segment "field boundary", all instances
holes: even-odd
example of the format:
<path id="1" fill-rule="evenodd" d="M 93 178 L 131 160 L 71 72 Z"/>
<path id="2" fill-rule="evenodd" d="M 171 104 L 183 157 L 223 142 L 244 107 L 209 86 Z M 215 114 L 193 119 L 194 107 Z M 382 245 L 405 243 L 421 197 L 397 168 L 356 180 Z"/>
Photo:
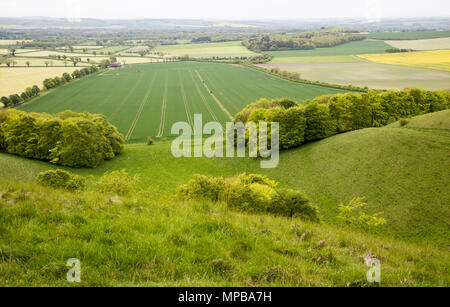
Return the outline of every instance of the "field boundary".
<path id="1" fill-rule="evenodd" d="M 139 120 L 142 113 L 144 107 L 148 100 L 148 98 L 152 91 L 154 82 L 158 73 L 156 72 L 153 77 L 148 90 L 147 91 L 141 103 L 133 121 L 125 137 L 125 141 L 128 141 L 133 133 L 137 123 Z"/>
<path id="2" fill-rule="evenodd" d="M 161 113 L 160 124 L 157 136 L 155 137 L 160 138 L 162 137 L 164 133 L 166 108 L 167 106 L 168 85 L 169 79 L 168 72 L 166 72 L 166 77 L 164 94 L 162 108 Z"/>
<path id="3" fill-rule="evenodd" d="M 192 71 L 189 71 L 192 79 L 194 83 L 198 93 L 203 101 L 207 109 L 215 121 L 218 121 L 218 119 L 217 117 L 211 108 L 203 94 L 200 89 L 192 73 Z"/>

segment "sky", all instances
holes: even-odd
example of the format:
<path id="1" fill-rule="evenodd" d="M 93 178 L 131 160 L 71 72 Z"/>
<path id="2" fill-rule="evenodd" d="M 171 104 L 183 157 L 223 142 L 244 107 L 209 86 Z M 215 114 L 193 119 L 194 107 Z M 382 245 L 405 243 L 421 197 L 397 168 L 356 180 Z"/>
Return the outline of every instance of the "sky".
<path id="1" fill-rule="evenodd" d="M 148 18 L 192 18 L 233 20 L 238 19 L 305 19 L 328 18 L 363 18 L 371 20 L 394 17 L 450 17 L 450 0 L 444 0 L 307 0 L 178 0 L 82 0 L 0 0 L 0 17 L 12 17 L 41 16 L 65 18 L 135 19 Z"/>

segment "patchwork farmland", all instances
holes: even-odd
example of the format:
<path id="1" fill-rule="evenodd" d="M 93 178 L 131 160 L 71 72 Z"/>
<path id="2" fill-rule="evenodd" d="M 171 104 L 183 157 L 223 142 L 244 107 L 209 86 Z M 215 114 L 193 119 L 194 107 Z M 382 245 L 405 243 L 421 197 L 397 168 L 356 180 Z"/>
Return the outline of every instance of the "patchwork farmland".
<path id="1" fill-rule="evenodd" d="M 78 112 L 103 113 L 123 133 L 127 141 L 142 141 L 148 136 L 160 138 L 171 137 L 171 129 L 173 122 L 184 121 L 192 124 L 193 114 L 203 114 L 203 122 L 212 121 L 226 122 L 249 103 L 263 97 L 270 99 L 284 97 L 289 97 L 299 102 L 325 94 L 339 93 L 344 91 L 330 88 L 291 82 L 251 69 L 233 65 L 189 62 L 178 62 L 128 66 L 122 69 L 109 71 L 68 84 L 21 107 L 24 111 L 55 113 L 67 110 Z"/>

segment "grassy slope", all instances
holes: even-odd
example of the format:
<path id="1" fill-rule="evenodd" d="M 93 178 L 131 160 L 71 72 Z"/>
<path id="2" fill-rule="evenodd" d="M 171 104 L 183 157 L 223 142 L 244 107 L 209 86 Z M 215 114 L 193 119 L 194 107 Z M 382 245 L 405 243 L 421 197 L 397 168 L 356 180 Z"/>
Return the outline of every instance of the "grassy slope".
<path id="1" fill-rule="evenodd" d="M 435 31 L 413 32 L 390 32 L 372 33 L 367 36 L 372 39 L 391 40 L 405 40 L 424 39 L 439 38 L 446 37 L 450 37 L 450 30 L 445 31 Z"/>
<path id="2" fill-rule="evenodd" d="M 267 52 L 275 57 L 290 57 L 313 56 L 331 56 L 352 55 L 368 53 L 380 53 L 385 52 L 386 49 L 392 48 L 391 46 L 381 41 L 371 41 L 366 40 L 362 41 L 351 42 L 334 47 L 328 48 L 319 48 L 312 50 L 299 50 L 279 51 Z"/>
<path id="3" fill-rule="evenodd" d="M 138 144 L 127 146 L 124 154 L 113 160 L 105 163 L 95 170 L 84 169 L 74 171 L 81 174 L 98 176 L 109 170 L 126 168 L 130 173 L 141 175 L 143 186 L 158 187 L 164 193 L 173 193 L 177 185 L 185 182 L 195 173 L 209 174 L 217 176 L 228 176 L 243 172 L 263 173 L 281 182 L 283 186 L 303 189 L 320 208 L 325 220 L 331 223 L 336 223 L 337 205 L 341 202 L 347 202 L 354 197 L 365 196 L 369 205 L 367 211 L 372 212 L 384 211 L 389 223 L 379 231 L 386 235 L 391 235 L 411 241 L 432 242 L 442 245 L 448 244 L 449 231 L 448 222 L 450 200 L 448 190 L 450 159 L 449 153 L 450 133 L 447 129 L 436 129 L 380 128 L 363 130 L 340 135 L 303 146 L 297 149 L 282 152 L 279 168 L 269 170 L 262 170 L 258 160 L 242 159 L 205 159 L 173 158 L 170 152 L 170 143 L 163 143 L 150 147 Z M 35 173 L 49 165 L 43 162 L 29 161 L 8 155 L 0 154 L 0 169 L 8 169 L 12 163 L 23 163 L 30 166 L 20 168 L 24 173 L 24 179 L 32 179 L 31 171 Z M 427 125 L 435 127 L 430 118 L 434 118 L 438 122 L 442 121 L 442 113 L 428 115 Z M 20 171 L 10 170 L 7 174 L 20 178 Z"/>
<path id="4" fill-rule="evenodd" d="M 376 257 L 382 262 L 382 286 L 449 286 L 449 254 L 436 249 L 353 232 L 348 229 L 306 223 L 293 219 L 248 215 L 230 211 L 222 206 L 199 202 L 183 203 L 153 195 L 139 194 L 131 198 L 122 198 L 122 204 L 110 204 L 108 197 L 90 192 L 71 194 L 22 183 L 0 183 L 0 285 L 13 286 L 72 286 L 66 280 L 68 258 L 78 258 L 81 262 L 81 286 L 312 286 L 367 286 L 365 259 Z"/>

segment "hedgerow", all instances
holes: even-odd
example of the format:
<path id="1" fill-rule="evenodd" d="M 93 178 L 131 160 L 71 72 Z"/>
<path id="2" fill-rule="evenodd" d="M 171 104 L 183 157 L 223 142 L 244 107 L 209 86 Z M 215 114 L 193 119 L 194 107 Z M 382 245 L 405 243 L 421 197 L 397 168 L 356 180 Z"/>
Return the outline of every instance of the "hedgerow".
<path id="1" fill-rule="evenodd" d="M 319 215 L 318 210 L 301 191 L 295 190 L 290 190 L 278 188 L 278 183 L 269 179 L 265 176 L 256 174 L 241 174 L 234 177 L 225 179 L 201 175 L 195 175 L 187 184 L 178 186 L 177 190 L 177 194 L 180 198 L 194 200 L 202 199 L 217 202 L 222 202 L 227 204 L 230 208 L 251 213 L 268 213 L 276 215 L 291 217 L 298 217 L 302 219 L 315 222 L 319 221 Z"/>
<path id="2" fill-rule="evenodd" d="M 262 99 L 249 105 L 236 115 L 234 121 L 243 123 L 252 122 L 279 122 L 279 134 L 280 148 L 285 149 L 299 146 L 307 142 L 323 139 L 336 134 L 372 127 L 380 127 L 402 119 L 443 110 L 450 108 L 450 93 L 446 91 L 428 91 L 414 88 L 401 91 L 394 91 L 382 92 L 370 91 L 366 93 L 351 93 L 321 96 L 311 101 L 306 101 L 304 105 L 299 105 L 289 99 L 273 100 Z"/>
<path id="3" fill-rule="evenodd" d="M 75 167 L 96 167 L 106 160 L 111 159 L 122 151 L 124 146 L 123 136 L 118 132 L 116 127 L 112 126 L 103 115 L 66 111 L 55 115 L 51 115 L 43 113 L 29 113 L 11 109 L 7 109 L 0 118 L 0 151 L 18 155 L 22 157 L 44 160 L 60 165 Z"/>

